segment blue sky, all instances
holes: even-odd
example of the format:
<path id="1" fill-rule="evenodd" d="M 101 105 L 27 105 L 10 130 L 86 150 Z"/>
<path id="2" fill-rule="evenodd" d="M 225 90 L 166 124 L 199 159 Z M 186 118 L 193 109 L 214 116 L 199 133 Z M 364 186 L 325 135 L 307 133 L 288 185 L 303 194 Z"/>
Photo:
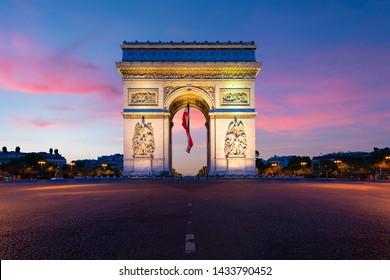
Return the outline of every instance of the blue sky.
<path id="1" fill-rule="evenodd" d="M 373 147 L 390 146 L 390 39 L 388 35 L 390 28 L 390 1 L 51 1 L 47 0 L 27 1 L 4 1 L 0 2 L 0 88 L 1 102 L 0 145 L 12 150 L 19 145 L 23 151 L 46 151 L 55 147 L 69 160 L 84 158 L 95 158 L 101 154 L 123 153 L 122 106 L 121 79 L 114 64 L 121 59 L 121 41 L 218 41 L 255 41 L 258 45 L 257 60 L 263 62 L 263 67 L 257 79 L 256 97 L 257 111 L 257 148 L 264 159 L 274 155 L 317 155 L 321 153 L 352 150 L 371 151 Z M 204 119 L 194 111 L 193 131 L 195 146 L 190 156 L 184 153 L 185 135 L 178 122 L 174 131 L 174 166 L 187 166 L 181 172 L 196 172 L 206 161 Z M 192 164 L 182 164 L 190 160 Z"/>

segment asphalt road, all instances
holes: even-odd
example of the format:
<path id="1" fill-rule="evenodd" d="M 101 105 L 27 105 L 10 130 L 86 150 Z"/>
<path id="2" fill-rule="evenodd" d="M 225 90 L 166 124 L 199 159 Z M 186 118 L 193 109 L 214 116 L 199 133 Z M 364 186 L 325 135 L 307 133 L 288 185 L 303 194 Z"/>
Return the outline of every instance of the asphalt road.
<path id="1" fill-rule="evenodd" d="M 159 179 L 149 180 L 102 179 L 96 180 L 65 180 L 61 181 L 0 183 L 0 259 L 390 259 L 390 183 L 360 182 L 342 182 L 290 180 L 239 179 L 181 180 Z"/>

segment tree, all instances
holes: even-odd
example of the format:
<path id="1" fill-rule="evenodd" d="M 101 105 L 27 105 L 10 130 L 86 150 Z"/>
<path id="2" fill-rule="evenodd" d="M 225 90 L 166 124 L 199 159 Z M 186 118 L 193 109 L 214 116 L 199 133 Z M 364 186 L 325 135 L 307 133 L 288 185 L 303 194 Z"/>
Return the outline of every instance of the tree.
<path id="1" fill-rule="evenodd" d="M 291 175 L 295 175 L 308 177 L 312 172 L 311 169 L 311 162 L 310 157 L 306 156 L 295 156 L 295 155 L 290 157 L 289 162 L 287 166 L 284 170 L 286 174 Z"/>
<path id="2" fill-rule="evenodd" d="M 178 172 L 175 168 L 172 168 L 172 176 L 182 176 L 182 174 Z"/>
<path id="3" fill-rule="evenodd" d="M 207 166 L 204 166 L 198 171 L 197 176 L 203 177 L 207 175 L 208 173 Z"/>
<path id="4" fill-rule="evenodd" d="M 256 158 L 256 171 L 258 174 L 262 174 L 268 166 L 265 164 L 262 158 Z"/>
<path id="5" fill-rule="evenodd" d="M 268 167 L 264 170 L 264 173 L 263 171 L 264 176 L 272 176 L 279 175 L 283 174 L 281 167 L 279 165 L 271 166 L 268 164 L 267 163 Z"/>
<path id="6" fill-rule="evenodd" d="M 7 153 L 7 147 L 3 146 L 2 151 L 3 149 L 3 153 Z"/>
<path id="7" fill-rule="evenodd" d="M 53 148 L 50 148 L 49 151 L 50 154 L 53 154 Z"/>
<path id="8" fill-rule="evenodd" d="M 256 159 L 259 158 L 260 154 L 258 150 L 257 151 L 256 149 L 255 154 Z"/>
<path id="9" fill-rule="evenodd" d="M 18 145 L 15 149 L 16 154 L 17 153 L 20 153 L 20 149 L 21 150 L 19 146 Z"/>

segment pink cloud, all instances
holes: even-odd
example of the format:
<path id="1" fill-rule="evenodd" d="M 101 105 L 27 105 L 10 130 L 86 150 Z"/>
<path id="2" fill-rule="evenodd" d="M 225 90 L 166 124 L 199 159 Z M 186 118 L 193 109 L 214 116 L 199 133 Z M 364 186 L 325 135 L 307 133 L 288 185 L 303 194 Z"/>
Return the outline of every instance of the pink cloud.
<path id="1" fill-rule="evenodd" d="M 271 132 L 279 132 L 286 131 L 299 133 L 310 130 L 331 127 L 347 126 L 349 130 L 355 127 L 386 127 L 389 120 L 389 114 L 383 112 L 383 108 L 390 105 L 390 98 L 387 93 L 390 89 L 390 83 L 384 78 L 389 69 L 387 64 L 372 57 L 373 50 L 354 50 L 350 47 L 348 51 L 339 50 L 333 51 L 326 51 L 303 58 L 305 67 L 292 71 L 281 65 L 274 66 L 269 69 L 259 81 L 257 87 L 256 106 L 258 111 L 257 128 Z M 389 55 L 389 50 L 378 50 L 385 57 Z"/>
<path id="2" fill-rule="evenodd" d="M 120 86 L 104 80 L 105 76 L 102 70 L 92 63 L 88 63 L 77 59 L 69 54 L 49 47 L 49 46 L 40 45 L 18 34 L 12 34 L 9 40 L 10 48 L 6 49 L 5 46 L 0 45 L 0 88 L 4 90 L 11 90 L 39 94 L 81 94 L 98 93 L 104 95 L 121 94 Z"/>
<path id="3" fill-rule="evenodd" d="M 31 128 L 35 128 L 42 129 L 40 128 L 59 127 L 73 127 L 78 125 L 78 123 L 71 120 L 61 119 L 56 119 L 50 118 L 50 120 L 45 120 L 37 118 L 32 116 L 26 115 L 22 116 L 12 115 L 10 118 L 12 123 L 17 126 L 24 128 L 22 129 Z"/>
<path id="4" fill-rule="evenodd" d="M 32 126 L 39 128 L 46 128 L 46 127 L 58 125 L 57 123 L 53 123 L 44 121 L 36 120 L 32 120 L 34 121 L 31 121 Z"/>

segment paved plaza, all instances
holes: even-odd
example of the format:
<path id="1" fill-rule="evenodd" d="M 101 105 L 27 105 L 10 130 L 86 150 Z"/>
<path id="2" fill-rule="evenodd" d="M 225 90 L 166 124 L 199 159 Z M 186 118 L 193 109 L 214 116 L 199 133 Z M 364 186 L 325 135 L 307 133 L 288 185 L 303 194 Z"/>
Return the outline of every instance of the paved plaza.
<path id="1" fill-rule="evenodd" d="M 93 179 L 81 180 L 35 181 L 0 183 L 0 259 L 390 259 L 390 183 L 306 180 L 224 179 L 197 180 L 193 179 L 172 180 L 168 179 Z"/>

